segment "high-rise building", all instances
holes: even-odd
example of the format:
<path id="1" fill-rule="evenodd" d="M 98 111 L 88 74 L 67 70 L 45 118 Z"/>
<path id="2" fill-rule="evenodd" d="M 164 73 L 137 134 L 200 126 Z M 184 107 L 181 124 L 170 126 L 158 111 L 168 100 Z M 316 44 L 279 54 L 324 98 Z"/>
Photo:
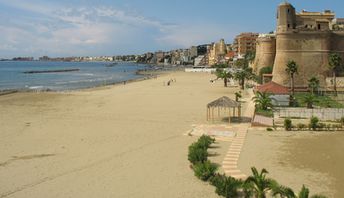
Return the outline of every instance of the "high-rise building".
<path id="1" fill-rule="evenodd" d="M 234 41 L 233 45 L 233 49 L 236 53 L 236 55 L 240 57 L 244 56 L 247 52 L 254 52 L 256 49 L 256 41 L 259 35 L 260 34 L 256 33 L 249 32 L 247 33 L 242 33 L 235 38 Z"/>

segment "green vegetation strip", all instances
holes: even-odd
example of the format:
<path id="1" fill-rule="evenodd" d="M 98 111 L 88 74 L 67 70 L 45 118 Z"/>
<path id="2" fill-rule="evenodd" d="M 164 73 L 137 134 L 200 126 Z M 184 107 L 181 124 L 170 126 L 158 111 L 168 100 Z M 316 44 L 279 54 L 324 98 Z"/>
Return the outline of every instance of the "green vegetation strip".
<path id="1" fill-rule="evenodd" d="M 208 182 L 216 188 L 215 192 L 220 196 L 228 198 L 238 197 L 247 198 L 266 198 L 268 194 L 275 197 L 300 198 L 306 198 L 310 197 L 317 198 L 325 198 L 325 196 L 317 195 L 309 196 L 309 189 L 303 186 L 300 192 L 296 195 L 291 188 L 280 185 L 276 180 L 265 177 L 269 172 L 263 168 L 260 172 L 254 167 L 251 168 L 253 174 L 245 180 L 237 179 L 230 176 L 223 174 L 216 173 L 218 165 L 211 163 L 208 159 L 208 148 L 216 141 L 209 136 L 203 135 L 198 140 L 198 141 L 189 146 L 188 158 L 191 163 L 196 177 L 203 181 Z"/>
<path id="2" fill-rule="evenodd" d="M 313 105 L 325 108 L 344 108 L 344 105 L 332 99 L 331 97 L 327 96 L 318 95 L 314 95 L 313 104 Z M 296 93 L 294 96 L 297 102 L 297 106 L 303 107 L 307 107 L 307 101 L 309 93 Z"/>

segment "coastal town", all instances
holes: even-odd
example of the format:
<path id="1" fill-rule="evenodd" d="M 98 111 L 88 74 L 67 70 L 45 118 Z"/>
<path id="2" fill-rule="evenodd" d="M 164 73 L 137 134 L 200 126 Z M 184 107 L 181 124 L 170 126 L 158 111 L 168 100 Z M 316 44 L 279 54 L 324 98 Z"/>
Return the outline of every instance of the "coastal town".
<path id="1" fill-rule="evenodd" d="M 105 76 L 101 71 L 120 79 L 114 83 L 101 80 L 96 86 L 75 90 L 62 89 L 57 91 L 33 89 L 28 88 L 23 91 L 0 92 L 0 185 L 0 198 L 21 197 L 182 197 L 196 198 L 243 197 L 319 198 L 343 197 L 344 165 L 343 151 L 344 131 L 344 20 L 331 10 L 315 11 L 300 10 L 285 0 L 276 6 L 276 18 L 270 20 L 276 24 L 275 30 L 264 32 L 243 32 L 236 35 L 232 42 L 221 38 L 211 43 L 195 45 L 188 48 L 151 52 L 135 55 L 49 57 L 45 55 L 37 58 L 29 56 L 0 59 L 0 63 L 40 63 L 29 68 L 21 67 L 19 77 L 31 80 L 35 83 L 58 77 L 53 85 L 85 84 Z M 86 81 L 75 81 L 75 76 L 87 77 Z M 44 67 L 44 63 L 53 63 L 51 68 Z M 6 68 L 9 77 L 15 72 Z M 133 78 L 127 80 L 124 75 Z"/>

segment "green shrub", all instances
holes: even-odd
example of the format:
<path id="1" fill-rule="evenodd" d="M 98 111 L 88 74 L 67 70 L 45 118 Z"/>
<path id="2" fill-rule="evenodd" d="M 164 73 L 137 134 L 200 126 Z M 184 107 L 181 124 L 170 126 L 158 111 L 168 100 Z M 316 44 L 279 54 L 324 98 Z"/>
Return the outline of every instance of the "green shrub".
<path id="1" fill-rule="evenodd" d="M 228 177 L 225 175 L 216 174 L 210 181 L 211 184 L 216 187 L 216 193 L 221 196 L 228 198 L 237 197 L 239 196 L 239 190 L 241 189 L 243 182 L 232 177 Z"/>
<path id="2" fill-rule="evenodd" d="M 331 124 L 327 124 L 326 126 L 327 130 L 331 130 L 332 129 L 332 125 Z"/>
<path id="3" fill-rule="evenodd" d="M 309 128 L 315 131 L 318 127 L 319 119 L 317 117 L 313 116 L 312 116 L 310 120 Z"/>
<path id="4" fill-rule="evenodd" d="M 290 118 L 285 118 L 284 120 L 284 124 L 285 130 L 290 131 L 292 128 L 292 122 Z"/>
<path id="5" fill-rule="evenodd" d="M 322 129 L 326 129 L 326 124 L 324 123 L 319 123 L 317 127 L 317 128 Z"/>
<path id="6" fill-rule="evenodd" d="M 298 130 L 304 131 L 302 130 L 306 129 L 307 126 L 306 125 L 302 123 L 298 123 L 297 126 Z"/>
<path id="7" fill-rule="evenodd" d="M 208 155 L 207 149 L 204 148 L 200 146 L 198 142 L 196 142 L 189 146 L 188 160 L 193 164 L 200 163 L 206 162 Z"/>
<path id="8" fill-rule="evenodd" d="M 266 128 L 267 131 L 272 131 L 274 130 L 270 127 Z"/>
<path id="9" fill-rule="evenodd" d="M 203 135 L 198 139 L 197 143 L 199 147 L 206 149 L 208 149 L 211 144 L 215 142 L 215 139 L 210 137 L 211 136 Z"/>
<path id="10" fill-rule="evenodd" d="M 340 124 L 333 124 L 332 127 L 334 130 L 337 130 L 342 128 L 342 125 Z"/>
<path id="11" fill-rule="evenodd" d="M 344 125 L 344 117 L 341 117 L 340 121 L 341 125 Z"/>
<path id="12" fill-rule="evenodd" d="M 214 176 L 217 169 L 217 165 L 210 162 L 210 161 L 206 161 L 203 163 L 198 163 L 194 166 L 194 170 L 195 176 L 202 180 L 203 181 L 207 181 L 212 177 Z"/>

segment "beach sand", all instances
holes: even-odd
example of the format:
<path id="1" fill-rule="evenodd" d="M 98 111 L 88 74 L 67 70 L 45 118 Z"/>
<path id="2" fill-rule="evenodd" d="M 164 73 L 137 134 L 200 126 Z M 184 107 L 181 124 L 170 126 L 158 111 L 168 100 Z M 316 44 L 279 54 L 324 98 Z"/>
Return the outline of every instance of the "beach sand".
<path id="1" fill-rule="evenodd" d="M 212 186 L 197 179 L 190 168 L 187 159 L 187 147 L 198 138 L 183 135 L 190 129 L 192 124 L 205 123 L 206 115 L 206 104 L 224 95 L 234 98 L 233 94 L 238 88 L 224 88 L 221 81 L 214 83 L 209 82 L 213 75 L 201 73 L 173 72 L 155 79 L 126 84 L 72 92 L 60 93 L 16 93 L 0 97 L 0 197 L 138 197 L 217 197 Z M 214 149 L 210 152 L 225 153 L 228 148 L 228 142 L 220 142 L 215 146 L 219 146 L 218 150 Z M 220 163 L 224 156 L 215 156 L 213 160 Z M 171 79 L 177 79 L 169 86 L 163 86 Z"/>
<path id="2" fill-rule="evenodd" d="M 274 178 L 282 184 L 291 187 L 295 192 L 299 192 L 303 184 L 310 189 L 311 194 L 322 194 L 328 197 L 341 197 L 344 193 L 343 185 L 344 177 L 344 172 L 342 169 L 344 166 L 344 156 L 342 152 L 344 149 L 344 133 L 339 132 L 274 132 L 260 131 L 254 128 L 250 129 L 239 161 L 239 166 L 242 171 L 247 174 L 251 173 L 250 169 L 253 165 L 259 169 L 266 168 L 269 172 L 269 177 Z"/>

